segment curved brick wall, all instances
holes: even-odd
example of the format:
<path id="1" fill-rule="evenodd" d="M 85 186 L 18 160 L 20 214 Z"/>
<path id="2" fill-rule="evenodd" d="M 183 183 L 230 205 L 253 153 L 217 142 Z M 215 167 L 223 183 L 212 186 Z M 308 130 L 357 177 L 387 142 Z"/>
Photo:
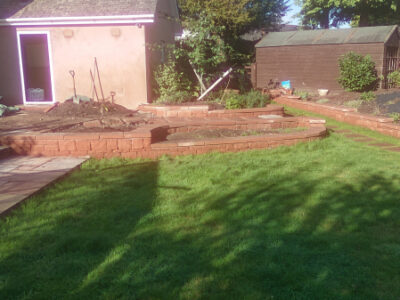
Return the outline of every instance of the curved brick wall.
<path id="1" fill-rule="evenodd" d="M 186 117 L 201 118 L 207 117 L 210 118 L 224 118 L 247 117 L 257 117 L 260 115 L 270 114 L 284 116 L 284 109 L 282 106 L 274 105 L 267 105 L 266 107 L 262 108 L 241 109 L 235 110 L 212 110 L 209 105 L 179 106 L 153 105 L 148 104 L 140 105 L 138 109 L 140 111 L 150 113 L 158 117 L 173 118 L 188 118 Z"/>
<path id="2" fill-rule="evenodd" d="M 324 137 L 326 133 L 325 120 L 301 117 L 292 117 L 288 118 L 268 119 L 255 118 L 246 120 L 238 118 L 237 120 L 202 120 L 187 122 L 162 123 L 147 125 L 131 132 L 91 133 L 30 133 L 14 135 L 0 135 L 0 144 L 10 145 L 16 153 L 35 156 L 83 156 L 87 155 L 98 158 L 122 157 L 133 158 L 156 158 L 164 154 L 173 155 L 199 154 L 212 151 L 227 152 L 251 149 L 270 148 L 285 145 L 291 145 L 301 142 L 305 142 Z M 194 130 L 198 128 L 217 128 L 240 129 L 244 130 L 261 129 L 296 128 L 303 127 L 309 128 L 304 131 L 287 134 L 266 135 L 208 139 L 179 142 L 165 141 L 165 137 L 170 133 Z"/>

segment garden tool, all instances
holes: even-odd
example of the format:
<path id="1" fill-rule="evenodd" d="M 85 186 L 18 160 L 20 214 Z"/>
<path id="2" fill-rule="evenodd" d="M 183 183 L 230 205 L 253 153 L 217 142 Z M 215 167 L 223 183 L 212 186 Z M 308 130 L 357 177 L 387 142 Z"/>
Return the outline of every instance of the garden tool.
<path id="1" fill-rule="evenodd" d="M 79 104 L 79 98 L 77 96 L 76 91 L 75 76 L 75 72 L 74 70 L 70 70 L 69 72 L 72 77 L 73 81 L 73 87 L 74 91 L 73 102 L 77 104 Z"/>

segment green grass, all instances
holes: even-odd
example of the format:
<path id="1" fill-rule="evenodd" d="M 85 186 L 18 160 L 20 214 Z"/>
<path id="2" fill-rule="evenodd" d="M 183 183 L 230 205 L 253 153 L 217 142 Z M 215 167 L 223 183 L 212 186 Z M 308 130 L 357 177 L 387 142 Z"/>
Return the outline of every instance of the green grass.
<path id="1" fill-rule="evenodd" d="M 400 176 L 398 170 L 400 155 L 357 143 L 334 133 L 324 140 L 286 148 L 230 154 L 208 154 L 195 157 L 189 156 L 172 159 L 165 157 L 158 161 L 90 160 L 83 168 L 29 201 L 7 218 L 0 221 L 0 299 L 398 299 L 400 295 Z M 374 133 L 351 127 L 368 135 Z"/>

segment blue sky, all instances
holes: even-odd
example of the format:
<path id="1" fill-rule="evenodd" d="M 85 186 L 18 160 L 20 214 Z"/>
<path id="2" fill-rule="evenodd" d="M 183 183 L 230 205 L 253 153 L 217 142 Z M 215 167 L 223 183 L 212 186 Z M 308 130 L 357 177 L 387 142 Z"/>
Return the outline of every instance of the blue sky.
<path id="1" fill-rule="evenodd" d="M 287 14 L 283 19 L 284 23 L 292 24 L 297 25 L 298 25 L 299 21 L 298 19 L 293 18 L 293 15 L 297 14 L 300 10 L 300 7 L 299 7 L 294 4 L 294 0 L 290 0 L 289 2 L 290 8 Z"/>

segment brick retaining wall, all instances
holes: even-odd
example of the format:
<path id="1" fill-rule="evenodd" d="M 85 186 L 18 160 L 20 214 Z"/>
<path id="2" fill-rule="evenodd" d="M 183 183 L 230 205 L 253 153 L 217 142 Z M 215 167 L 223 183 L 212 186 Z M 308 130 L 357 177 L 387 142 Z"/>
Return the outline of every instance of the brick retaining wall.
<path id="1" fill-rule="evenodd" d="M 195 118 L 217 118 L 256 117 L 260 115 L 270 114 L 284 116 L 284 109 L 282 106 L 274 105 L 268 105 L 262 108 L 241 109 L 233 110 L 212 110 L 209 105 L 179 106 L 153 105 L 151 104 L 139 105 L 138 110 L 142 112 L 152 113 L 155 117 L 174 118 L 186 118 L 190 117 Z"/>
<path id="2" fill-rule="evenodd" d="M 325 120 L 301 117 L 293 118 L 236 120 L 201 120 L 190 122 L 159 123 L 144 126 L 130 132 L 88 133 L 40 133 L 10 134 L 0 135 L 0 144 L 9 145 L 17 154 L 36 156 L 89 156 L 99 158 L 123 157 L 130 158 L 157 158 L 166 154 L 173 156 L 177 155 L 196 154 L 214 151 L 223 152 L 232 152 L 250 149 L 271 148 L 284 145 L 291 145 L 301 142 L 305 142 L 324 137 L 326 133 Z M 206 139 L 177 142 L 164 141 L 167 135 L 176 132 L 186 132 L 201 128 L 222 128 L 248 130 L 261 129 L 296 128 L 305 126 L 308 130 L 286 134 L 280 134 Z"/>
<path id="3" fill-rule="evenodd" d="M 347 123 L 352 125 L 356 125 L 376 131 L 389 136 L 400 138 L 400 124 L 394 123 L 392 118 L 379 117 L 365 114 L 358 113 L 354 108 L 337 107 L 294 99 L 283 97 L 273 99 L 279 104 L 323 115 L 339 121 Z"/>

